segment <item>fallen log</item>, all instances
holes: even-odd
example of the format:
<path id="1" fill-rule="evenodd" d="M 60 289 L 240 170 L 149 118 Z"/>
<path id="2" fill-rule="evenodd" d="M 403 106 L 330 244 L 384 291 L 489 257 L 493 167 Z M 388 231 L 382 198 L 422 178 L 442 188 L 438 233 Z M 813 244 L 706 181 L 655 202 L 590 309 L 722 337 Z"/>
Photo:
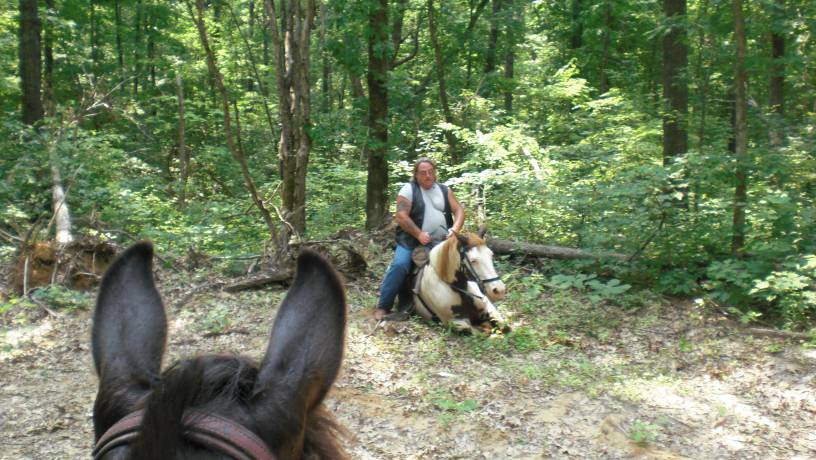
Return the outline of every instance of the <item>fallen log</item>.
<path id="1" fill-rule="evenodd" d="M 604 259 L 609 258 L 624 261 L 628 259 L 626 255 L 615 253 L 592 253 L 579 249 L 558 246 L 554 246 L 508 240 L 499 239 L 487 237 L 487 244 L 495 254 L 526 255 L 556 259 Z"/>
<path id="2" fill-rule="evenodd" d="M 277 271 L 267 272 L 250 278 L 244 279 L 224 285 L 222 289 L 224 291 L 233 293 L 245 290 L 255 289 L 263 287 L 269 284 L 283 282 L 287 281 L 293 278 L 293 272 L 289 270 Z"/>

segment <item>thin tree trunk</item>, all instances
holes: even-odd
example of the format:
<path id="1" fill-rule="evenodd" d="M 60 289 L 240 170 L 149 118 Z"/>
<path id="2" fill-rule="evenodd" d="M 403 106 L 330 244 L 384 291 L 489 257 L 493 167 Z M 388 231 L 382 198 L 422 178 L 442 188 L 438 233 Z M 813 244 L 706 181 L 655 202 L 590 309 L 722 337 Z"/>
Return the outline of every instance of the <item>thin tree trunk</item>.
<path id="1" fill-rule="evenodd" d="M 493 87 L 493 75 L 496 70 L 497 58 L 497 53 L 499 30 L 499 17 L 502 7 L 502 0 L 492 0 L 492 14 L 490 17 L 490 29 L 487 46 L 484 73 L 486 82 L 484 87 L 480 94 L 488 96 L 492 93 Z"/>
<path id="2" fill-rule="evenodd" d="M 368 72 L 367 77 L 369 94 L 368 127 L 369 133 L 367 145 L 368 157 L 366 203 L 366 228 L 370 230 L 384 225 L 388 208 L 387 204 L 388 166 L 386 156 L 388 145 L 388 102 L 387 75 L 390 61 L 387 51 L 388 0 L 376 0 L 371 3 L 368 17 L 370 33 L 368 43 Z"/>
<path id="3" fill-rule="evenodd" d="M 783 21 L 785 17 L 785 0 L 776 0 L 773 6 L 772 18 L 773 22 L 770 35 L 771 49 L 772 53 L 771 57 L 772 61 L 770 72 L 769 87 L 769 107 L 774 116 L 770 124 L 769 137 L 771 148 L 779 148 L 782 144 L 783 135 L 780 127 L 784 110 L 784 91 L 785 69 L 784 61 L 785 51 L 785 39 L 783 33 Z"/>
<path id="4" fill-rule="evenodd" d="M 281 137 L 279 145 L 279 156 L 282 174 L 282 198 L 285 216 L 290 223 L 292 232 L 301 233 L 305 232 L 305 219 L 306 173 L 311 146 L 309 131 L 311 126 L 310 111 L 310 79 L 309 81 L 311 28 L 315 15 L 315 0 L 306 0 L 305 8 L 300 0 L 283 1 L 281 9 L 282 26 L 278 29 L 278 17 L 273 0 L 266 0 L 265 5 L 269 19 L 268 23 L 273 44 L 274 55 L 281 121 Z"/>
<path id="5" fill-rule="evenodd" d="M 736 181 L 733 218 L 733 233 L 731 251 L 734 256 L 739 255 L 745 244 L 745 232 L 747 197 L 747 169 L 748 165 L 747 144 L 747 86 L 748 82 L 745 67 L 746 41 L 742 0 L 732 0 L 735 28 L 736 55 L 735 62 L 735 148 L 736 166 L 735 177 Z"/>
<path id="6" fill-rule="evenodd" d="M 270 213 L 266 208 L 259 194 L 252 178 L 243 152 L 236 143 L 231 125 L 230 106 L 229 98 L 220 73 L 214 53 L 210 47 L 206 24 L 204 20 L 204 0 L 196 0 L 195 7 L 196 11 L 193 11 L 193 6 L 187 1 L 188 10 L 196 25 L 201 43 L 206 55 L 208 69 L 213 81 L 220 96 L 222 108 L 224 129 L 227 145 L 233 157 L 239 164 L 241 168 L 246 187 L 254 203 L 259 210 L 267 226 L 271 240 L 278 242 L 278 229 L 273 221 Z"/>
<path id="7" fill-rule="evenodd" d="M 599 89 L 601 94 L 608 92 L 611 87 L 609 77 L 609 63 L 611 38 L 613 23 L 612 7 L 610 1 L 606 1 L 604 4 L 604 25 L 602 41 L 602 51 L 600 71 L 600 78 Z"/>
<path id="8" fill-rule="evenodd" d="M 467 64 L 466 77 L 466 87 L 471 89 L 472 83 L 472 73 L 473 61 L 472 57 L 473 51 L 473 30 L 479 18 L 483 12 L 489 0 L 480 0 L 475 9 L 473 8 L 472 0 L 471 1 L 469 10 L 470 14 L 468 27 L 465 34 L 466 50 L 466 60 Z"/>
<path id="9" fill-rule="evenodd" d="M 54 35 L 53 30 L 54 28 L 52 24 L 48 23 L 44 35 L 44 72 L 43 76 L 44 90 L 43 100 L 44 100 L 45 111 L 48 116 L 53 116 L 55 111 L 56 104 L 54 91 L 53 72 L 54 66 L 53 49 Z M 49 15 L 56 14 L 54 0 L 46 0 L 46 5 Z"/>
<path id="10" fill-rule="evenodd" d="M 243 31 L 237 18 L 231 6 L 228 6 L 231 18 L 237 29 L 244 43 L 246 57 L 252 70 L 251 74 L 254 78 L 254 84 L 257 85 L 259 91 L 262 96 L 262 103 L 270 134 L 272 139 L 276 139 L 276 125 L 272 117 L 271 109 L 269 105 L 269 91 L 267 86 L 261 77 L 252 47 L 248 37 Z M 253 36 L 250 32 L 249 37 Z"/>
<path id="11" fill-rule="evenodd" d="M 119 74 L 120 79 L 124 79 L 125 72 L 124 65 L 124 53 L 122 41 L 122 35 L 121 28 L 122 30 L 121 17 L 121 9 L 120 0 L 115 0 L 114 3 L 115 25 L 115 35 L 117 58 L 117 62 L 119 70 Z"/>
<path id="12" fill-rule="evenodd" d="M 442 58 L 441 48 L 439 43 L 437 31 L 433 0 L 428 0 L 428 10 L 429 28 L 430 36 L 435 58 L 439 90 L 440 101 L 446 123 L 451 124 L 455 124 L 453 118 L 448 99 L 446 85 L 444 66 Z M 456 138 L 449 128 L 443 131 L 449 147 L 449 153 L 453 164 L 458 164 L 460 160 L 458 151 Z"/>
<path id="13" fill-rule="evenodd" d="M 331 109 L 331 96 L 332 92 L 331 87 L 331 56 L 326 46 L 328 29 L 328 13 L 329 9 L 327 4 L 323 4 L 320 9 L 320 22 L 319 45 L 321 52 L 321 113 L 329 113 Z"/>
<path id="14" fill-rule="evenodd" d="M 178 149 L 180 169 L 178 204 L 182 208 L 186 206 L 187 185 L 189 173 L 189 158 L 186 146 L 185 125 L 186 125 L 184 96 L 182 76 L 179 74 L 176 75 L 177 97 L 178 107 Z"/>
<path id="15" fill-rule="evenodd" d="M 73 239 L 71 228 L 71 221 L 69 208 L 67 202 L 59 167 L 59 163 L 57 154 L 58 142 L 54 142 L 49 149 L 50 165 L 52 176 L 52 204 L 53 216 L 56 231 L 55 236 L 55 240 L 58 245 L 64 245 L 70 243 Z"/>
<path id="16" fill-rule="evenodd" d="M 90 24 L 91 59 L 92 63 L 92 67 L 95 74 L 99 71 L 100 60 L 99 56 L 98 27 L 96 15 L 96 0 L 90 0 L 89 4 Z"/>
<path id="17" fill-rule="evenodd" d="M 581 0 L 571 0 L 571 13 L 572 23 L 570 45 L 571 50 L 577 50 L 583 46 L 582 37 L 583 33 L 582 8 Z"/>
<path id="18" fill-rule="evenodd" d="M 686 30 L 684 25 L 686 13 L 686 0 L 664 0 L 664 10 L 666 19 L 674 23 L 664 37 L 663 42 L 663 97 L 666 103 L 663 121 L 663 165 L 669 165 L 678 157 L 686 153 L 688 149 L 687 121 L 688 103 L 688 87 L 685 75 L 688 64 L 686 41 Z"/>
<path id="19" fill-rule="evenodd" d="M 41 26 L 38 11 L 38 2 L 34 0 L 20 0 L 19 6 L 20 16 L 19 41 L 19 70 L 21 79 L 22 105 L 21 117 L 23 122 L 30 125 L 42 119 L 43 115 L 43 108 L 41 98 L 41 44 L 40 40 Z"/>
<path id="20" fill-rule="evenodd" d="M 132 76 L 133 78 L 133 95 L 136 96 L 139 90 L 139 81 L 141 69 L 141 60 L 139 52 L 141 46 L 142 16 L 142 0 L 138 0 L 136 4 L 136 13 L 134 21 L 134 27 L 133 66 L 134 67 Z"/>

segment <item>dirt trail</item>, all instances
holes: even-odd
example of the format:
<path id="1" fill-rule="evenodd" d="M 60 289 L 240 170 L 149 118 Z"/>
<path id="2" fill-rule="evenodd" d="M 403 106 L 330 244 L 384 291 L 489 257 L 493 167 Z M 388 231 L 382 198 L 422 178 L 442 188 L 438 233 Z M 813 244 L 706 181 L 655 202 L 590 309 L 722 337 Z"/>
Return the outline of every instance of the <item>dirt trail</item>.
<path id="1" fill-rule="evenodd" d="M 350 320 L 344 369 L 327 403 L 353 435 L 348 448 L 354 459 L 639 458 L 668 459 L 794 459 L 816 458 L 816 350 L 776 339 L 753 338 L 720 321 L 693 319 L 686 305 L 644 307 L 598 338 L 573 337 L 550 342 L 532 334 L 535 346 L 518 346 L 531 330 L 519 329 L 515 347 L 504 347 L 499 339 L 467 339 L 415 320 L 376 328 L 367 311 L 373 296 L 362 283 L 349 286 Z M 22 316 L 6 315 L 0 336 L 0 459 L 87 459 L 93 441 L 91 411 L 96 387 L 89 347 L 90 311 L 64 312 L 55 317 L 37 309 Z M 242 294 L 202 293 L 181 309 L 170 309 L 169 360 L 199 352 L 231 351 L 259 358 L 265 346 L 274 313 L 284 291 L 270 290 Z M 207 336 L 204 326 L 212 323 L 214 310 L 226 321 L 219 335 Z M 159 288 L 171 302 L 182 295 L 178 283 L 167 281 Z M 543 295 L 539 315 L 559 315 Z M 517 324 L 525 324 L 525 313 L 506 306 Z"/>

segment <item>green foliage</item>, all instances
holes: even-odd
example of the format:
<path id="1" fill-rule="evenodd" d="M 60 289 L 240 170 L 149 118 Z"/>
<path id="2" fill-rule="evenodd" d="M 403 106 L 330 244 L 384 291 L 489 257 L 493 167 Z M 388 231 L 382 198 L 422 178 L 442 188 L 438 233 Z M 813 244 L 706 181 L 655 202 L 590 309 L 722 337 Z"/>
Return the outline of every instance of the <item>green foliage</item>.
<path id="1" fill-rule="evenodd" d="M 596 274 L 582 274 L 570 275 L 558 274 L 550 278 L 548 285 L 557 289 L 574 289 L 586 291 L 590 291 L 589 298 L 593 303 L 597 303 L 603 300 L 610 300 L 628 291 L 632 287 L 628 284 L 622 284 L 620 280 L 616 279 L 611 279 L 605 282 L 598 279 Z"/>
<path id="2" fill-rule="evenodd" d="M 211 333 L 218 333 L 226 331 L 232 324 L 229 308 L 223 304 L 215 304 L 217 305 L 212 305 L 200 327 L 204 331 Z"/>
<path id="3" fill-rule="evenodd" d="M 646 445 L 655 441 L 656 441 L 660 433 L 661 427 L 658 425 L 636 419 L 629 428 L 629 438 L 634 442 L 640 445 Z"/>
<path id="4" fill-rule="evenodd" d="M 88 294 L 71 290 L 61 285 L 55 284 L 35 289 L 31 294 L 32 298 L 45 304 L 55 308 L 69 311 L 84 310 L 89 309 L 92 304 L 92 298 Z"/>

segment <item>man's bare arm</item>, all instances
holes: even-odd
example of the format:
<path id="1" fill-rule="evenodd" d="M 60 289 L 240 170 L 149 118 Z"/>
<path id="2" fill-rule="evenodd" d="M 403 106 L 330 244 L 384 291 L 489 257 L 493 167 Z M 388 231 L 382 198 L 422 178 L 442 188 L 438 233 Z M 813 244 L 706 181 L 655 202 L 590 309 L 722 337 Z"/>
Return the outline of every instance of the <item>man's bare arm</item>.
<path id="1" fill-rule="evenodd" d="M 412 208 L 412 202 L 403 196 L 398 196 L 396 206 L 396 219 L 399 226 L 405 231 L 414 237 L 418 239 L 421 232 L 421 230 L 413 221 L 410 217 L 410 213 Z"/>
<path id="2" fill-rule="evenodd" d="M 465 217 L 465 213 L 464 209 L 456 199 L 451 189 L 448 189 L 448 199 L 453 216 L 454 217 L 453 222 L 452 231 L 458 232 L 461 230 L 464 223 Z"/>

